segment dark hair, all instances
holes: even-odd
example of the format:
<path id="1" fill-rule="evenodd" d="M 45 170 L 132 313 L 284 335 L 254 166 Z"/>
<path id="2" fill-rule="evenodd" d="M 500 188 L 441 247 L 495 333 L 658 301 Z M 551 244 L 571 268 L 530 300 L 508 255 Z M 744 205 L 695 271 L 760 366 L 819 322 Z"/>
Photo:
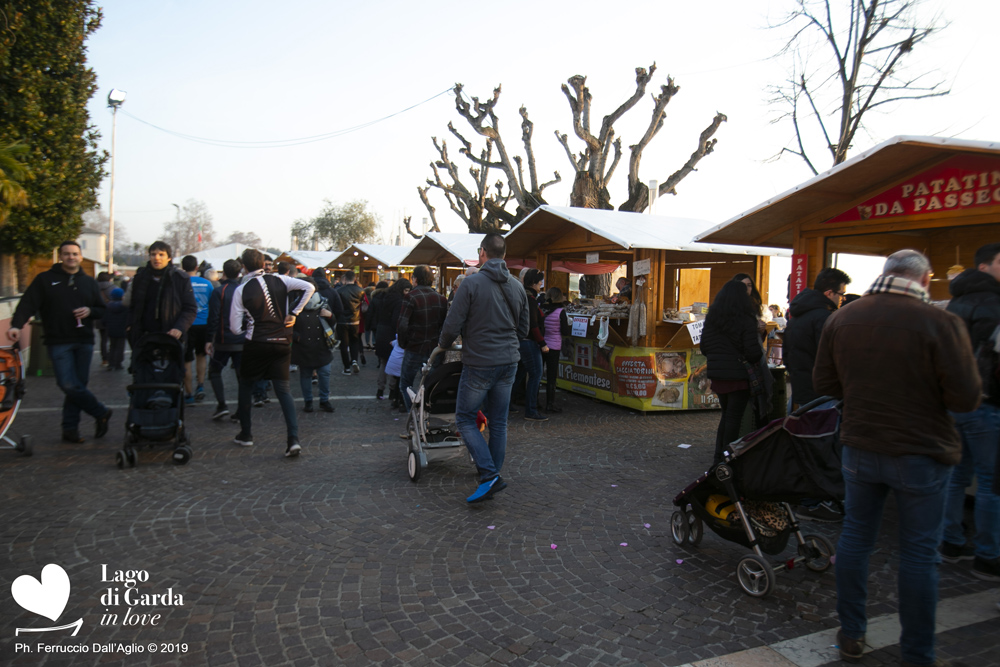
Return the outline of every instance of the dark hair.
<path id="1" fill-rule="evenodd" d="M 415 281 L 418 286 L 431 286 L 433 282 L 433 273 L 429 266 L 425 265 L 419 265 L 415 267 L 412 275 Z"/>
<path id="2" fill-rule="evenodd" d="M 260 251 L 250 248 L 246 248 L 241 255 L 241 259 L 245 268 L 250 272 L 256 271 L 264 267 L 264 256 Z"/>
<path id="3" fill-rule="evenodd" d="M 724 284 L 717 294 L 709 309 L 704 326 L 720 329 L 734 336 L 743 326 L 753 326 L 758 314 L 757 307 L 752 298 L 746 291 L 746 286 L 739 280 L 735 279 Z"/>
<path id="4" fill-rule="evenodd" d="M 78 242 L 74 240 L 66 240 L 61 243 L 57 252 L 61 254 L 62 248 L 68 245 L 72 245 L 76 246 L 80 250 L 82 255 L 82 248 Z"/>
<path id="5" fill-rule="evenodd" d="M 329 280 L 330 270 L 325 267 L 321 266 L 314 268 L 311 275 L 314 279 L 320 277 Z"/>
<path id="6" fill-rule="evenodd" d="M 761 295 L 757 288 L 753 277 L 745 273 L 738 273 L 733 277 L 732 282 L 738 282 L 742 283 L 743 280 L 749 279 L 751 283 L 751 290 L 750 295 L 758 316 L 763 314 L 763 300 Z M 747 287 L 744 283 L 744 289 Z"/>
<path id="7" fill-rule="evenodd" d="M 110 281 L 111 276 L 107 271 L 103 271 L 97 274 L 96 280 L 99 282 L 106 281 Z"/>
<path id="8" fill-rule="evenodd" d="M 172 249 L 170 245 L 163 241 L 156 241 L 150 245 L 148 249 L 148 254 L 151 254 L 155 252 L 162 251 L 166 253 L 169 259 L 173 257 L 172 253 Z"/>
<path id="9" fill-rule="evenodd" d="M 498 234 L 487 234 L 479 246 L 485 251 L 487 259 L 504 258 L 506 251 L 506 244 L 504 238 Z"/>
<path id="10" fill-rule="evenodd" d="M 563 295 L 562 290 L 558 287 L 550 287 L 546 292 L 546 296 L 549 302 L 557 303 L 563 301 Z"/>
<path id="11" fill-rule="evenodd" d="M 356 276 L 353 270 L 349 270 L 344 273 L 342 277 L 346 283 L 354 283 L 356 279 Z"/>
<path id="12" fill-rule="evenodd" d="M 389 283 L 385 280 L 381 280 L 376 284 L 375 288 L 378 289 L 384 289 L 389 287 Z"/>
<path id="13" fill-rule="evenodd" d="M 991 243 L 978 248 L 974 257 L 974 261 L 976 268 L 983 264 L 991 264 L 994 260 L 997 254 L 1000 253 L 1000 243 Z"/>
<path id="14" fill-rule="evenodd" d="M 198 266 L 198 262 L 197 258 L 192 255 L 187 255 L 181 259 L 181 265 L 182 269 L 186 272 L 190 272 L 196 270 Z"/>
<path id="15" fill-rule="evenodd" d="M 264 254 L 263 257 L 264 261 L 269 261 L 273 262 L 273 257 L 269 256 L 271 255 Z"/>
<path id="16" fill-rule="evenodd" d="M 287 262 L 282 261 L 277 263 L 277 273 L 280 275 L 288 275 L 291 269 L 291 264 Z"/>
<path id="17" fill-rule="evenodd" d="M 230 280 L 236 279 L 239 275 L 241 269 L 240 264 L 237 260 L 232 259 L 224 261 L 223 265 L 223 273 L 226 278 Z"/>
<path id="18" fill-rule="evenodd" d="M 841 285 L 846 285 L 851 283 L 851 279 L 844 271 L 834 268 L 823 268 L 817 275 L 814 285 L 814 290 L 822 293 L 831 290 L 837 291 Z"/>
<path id="19" fill-rule="evenodd" d="M 411 289 L 412 285 L 408 279 L 402 278 L 393 283 L 388 289 L 388 292 L 397 293 L 402 296 L 403 292 L 407 289 Z"/>
<path id="20" fill-rule="evenodd" d="M 530 268 L 525 274 L 523 278 L 523 286 L 526 287 L 532 286 L 544 279 L 544 273 L 536 268 Z"/>

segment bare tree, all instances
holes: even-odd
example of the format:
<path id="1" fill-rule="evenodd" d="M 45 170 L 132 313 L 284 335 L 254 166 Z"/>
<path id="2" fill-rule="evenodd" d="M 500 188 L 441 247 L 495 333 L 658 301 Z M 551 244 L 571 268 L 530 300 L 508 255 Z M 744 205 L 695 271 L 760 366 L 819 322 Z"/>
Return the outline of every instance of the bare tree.
<path id="1" fill-rule="evenodd" d="M 512 154 L 502 139 L 496 108 L 501 92 L 501 86 L 497 85 L 490 100 L 482 102 L 476 97 L 465 99 L 462 84 L 455 84 L 456 111 L 477 134 L 485 138 L 485 147 L 477 152 L 470 141 L 449 122 L 448 129 L 460 143 L 459 152 L 473 164 L 468 170 L 472 183 L 471 188 L 463 183 L 459 168 L 451 159 L 446 141 L 431 137 L 439 158 L 430 163 L 433 177 L 426 180 L 426 187 L 418 187 L 418 192 L 432 220 L 431 231 L 439 231 L 435 207 L 431 204 L 428 194 L 433 187 L 443 192 L 451 210 L 463 220 L 471 233 L 499 232 L 514 225 L 534 209 L 544 204 L 543 190 L 562 179 L 557 171 L 552 180 L 540 184 L 532 145 L 533 125 L 524 106 L 518 110 L 521 117 L 521 137 L 525 155 Z M 412 231 L 408 219 L 404 221 L 407 232 L 416 239 L 422 237 Z M 499 171 L 497 181 L 491 184 L 490 170 Z M 515 207 L 512 212 L 507 206 L 512 203 Z M 528 170 L 526 182 L 524 170 L 526 165 Z"/>
<path id="2" fill-rule="evenodd" d="M 791 120 L 795 134 L 793 148 L 785 147 L 776 157 L 785 152 L 800 156 L 815 175 L 818 171 L 809 152 L 810 137 L 820 134 L 836 166 L 844 161 L 867 112 L 890 103 L 947 95 L 951 91 L 942 88 L 943 80 L 931 80 L 930 73 L 908 74 L 903 66 L 903 60 L 916 46 L 941 29 L 932 18 L 926 25 L 916 16 L 921 0 L 796 0 L 796 7 L 776 28 L 791 26 L 795 31 L 779 55 L 789 55 L 793 63 L 789 77 L 784 83 L 771 87 L 772 104 L 784 109 L 775 122 Z M 833 58 L 814 68 L 808 66 L 809 56 L 825 48 Z"/>
<path id="3" fill-rule="evenodd" d="M 603 117 L 599 133 L 595 136 L 591 129 L 591 110 L 592 96 L 586 85 L 586 76 L 574 75 L 561 88 L 569 102 L 573 117 L 574 132 L 585 144 L 584 150 L 574 155 L 566 134 L 555 133 L 576 173 L 571 199 L 571 205 L 587 208 L 612 209 L 608 185 L 622 156 L 622 139 L 615 137 L 614 124 L 642 99 L 657 68 L 654 62 L 647 71 L 644 67 L 636 68 L 636 91 L 611 113 Z M 628 199 L 619 206 L 619 210 L 637 212 L 646 210 L 649 200 L 648 186 L 640 179 L 639 168 L 643 151 L 664 125 L 667 105 L 680 89 L 669 76 L 666 85 L 661 86 L 660 93 L 652 97 L 654 105 L 649 124 L 639 142 L 629 146 Z M 697 147 L 683 166 L 658 185 L 658 194 L 676 194 L 676 185 L 694 170 L 698 162 L 713 151 L 717 140 L 712 137 L 727 117 L 718 112 L 711 123 L 700 135 Z"/>
<path id="4" fill-rule="evenodd" d="M 236 231 L 231 233 L 225 241 L 226 244 L 240 244 L 248 246 L 252 248 L 260 248 L 263 246 L 263 242 L 257 234 L 253 232 L 240 231 Z"/>
<path id="5" fill-rule="evenodd" d="M 214 242 L 214 235 L 213 218 L 204 202 L 196 200 L 188 200 L 184 206 L 178 209 L 178 214 L 176 220 L 165 223 L 163 240 L 171 246 L 175 258 L 212 246 Z"/>

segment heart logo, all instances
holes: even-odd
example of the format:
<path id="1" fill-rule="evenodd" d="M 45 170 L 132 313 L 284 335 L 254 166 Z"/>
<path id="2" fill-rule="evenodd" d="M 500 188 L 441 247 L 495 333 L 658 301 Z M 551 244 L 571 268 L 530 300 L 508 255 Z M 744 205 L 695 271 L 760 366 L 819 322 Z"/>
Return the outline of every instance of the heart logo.
<path id="1" fill-rule="evenodd" d="M 59 564 L 48 564 L 41 571 L 41 581 L 29 575 L 21 575 L 12 583 L 11 592 L 14 599 L 22 608 L 56 622 L 66 607 L 70 592 L 70 580 L 65 570 Z"/>

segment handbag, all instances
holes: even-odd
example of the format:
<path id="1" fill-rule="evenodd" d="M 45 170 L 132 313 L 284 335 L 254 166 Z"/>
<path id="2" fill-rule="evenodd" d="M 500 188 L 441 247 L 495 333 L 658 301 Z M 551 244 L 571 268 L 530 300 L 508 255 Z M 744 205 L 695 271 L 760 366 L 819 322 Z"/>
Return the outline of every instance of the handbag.
<path id="1" fill-rule="evenodd" d="M 327 319 L 321 317 L 320 322 L 323 330 L 324 338 L 327 348 L 334 349 L 339 344 L 333 327 L 325 320 Z"/>

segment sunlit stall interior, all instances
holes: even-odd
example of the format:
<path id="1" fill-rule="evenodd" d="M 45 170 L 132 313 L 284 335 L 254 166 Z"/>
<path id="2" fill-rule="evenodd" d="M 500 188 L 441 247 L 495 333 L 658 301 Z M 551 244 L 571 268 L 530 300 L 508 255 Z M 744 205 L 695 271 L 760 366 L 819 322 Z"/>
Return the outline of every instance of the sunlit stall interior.
<path id="1" fill-rule="evenodd" d="M 408 266 L 402 261 L 412 248 L 405 246 L 366 244 L 352 244 L 338 255 L 328 266 L 337 275 L 350 270 L 356 272 L 358 281 L 363 287 L 383 279 L 395 280 L 409 273 Z"/>

